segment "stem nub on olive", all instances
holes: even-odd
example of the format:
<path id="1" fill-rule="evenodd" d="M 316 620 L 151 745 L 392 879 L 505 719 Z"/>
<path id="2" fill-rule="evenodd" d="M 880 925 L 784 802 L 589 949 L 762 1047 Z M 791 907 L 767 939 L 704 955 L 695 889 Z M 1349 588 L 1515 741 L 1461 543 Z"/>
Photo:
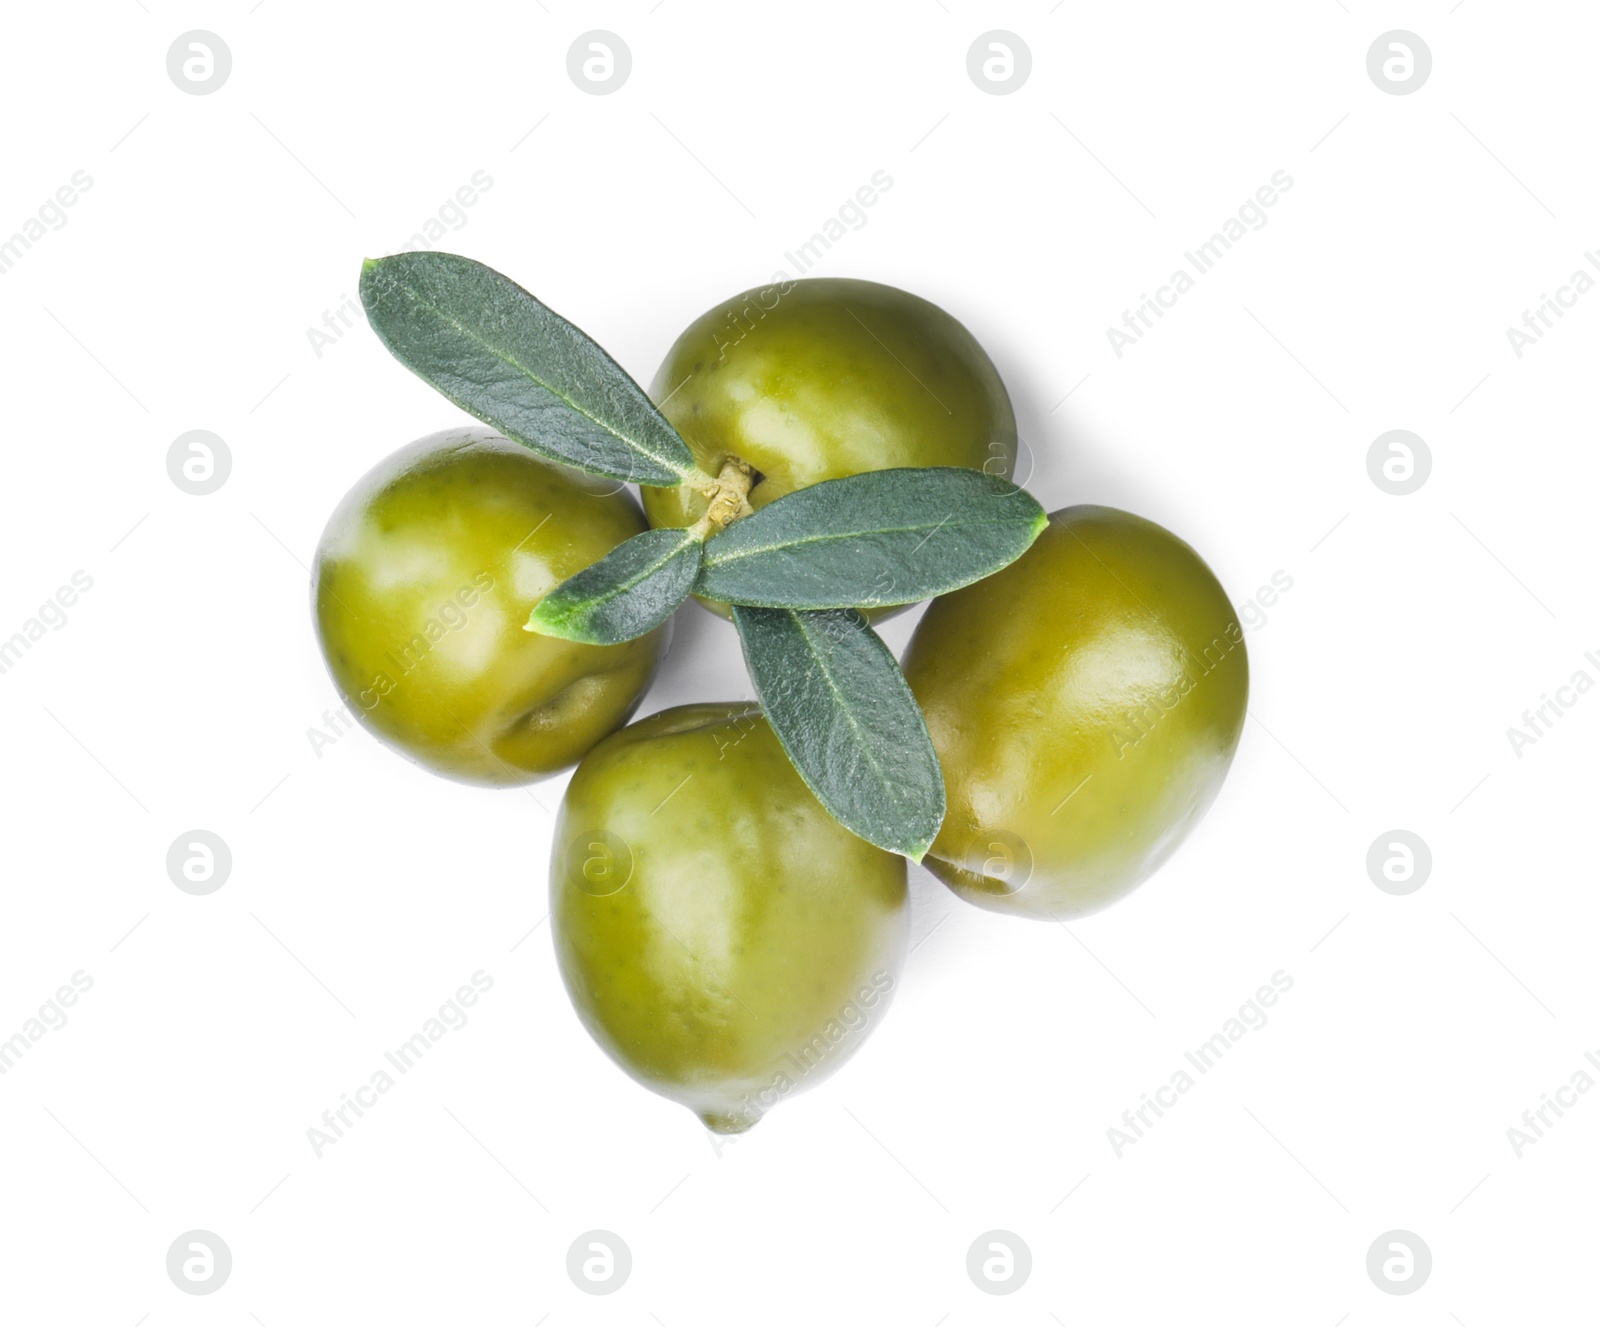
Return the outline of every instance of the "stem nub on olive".
<path id="1" fill-rule="evenodd" d="M 714 1132 L 740 1133 L 781 1100 L 826 1078 L 856 1050 L 883 1014 L 898 981 L 909 925 L 905 858 L 876 848 L 838 825 L 800 780 L 759 708 L 744 704 L 700 704 L 655 713 L 600 743 L 575 771 L 557 819 L 550 876 L 552 930 L 560 969 L 577 1013 L 604 1051 L 644 1086 L 691 1109 Z"/>
<path id="2" fill-rule="evenodd" d="M 728 457 L 741 459 L 761 477 L 747 495 L 756 510 L 801 487 L 866 471 L 904 467 L 959 466 L 1011 478 L 1017 457 L 1017 427 L 1008 394 L 992 362 L 968 329 L 937 305 L 894 287 L 857 279 L 813 278 L 783 281 L 748 291 L 706 312 L 678 337 L 656 374 L 650 394 L 687 442 L 701 471 L 717 476 Z M 705 512 L 707 498 L 688 487 L 644 489 L 644 507 L 653 526 L 692 526 Z M 726 617 L 726 606 L 701 600 Z M 875 619 L 901 610 L 874 610 Z"/>

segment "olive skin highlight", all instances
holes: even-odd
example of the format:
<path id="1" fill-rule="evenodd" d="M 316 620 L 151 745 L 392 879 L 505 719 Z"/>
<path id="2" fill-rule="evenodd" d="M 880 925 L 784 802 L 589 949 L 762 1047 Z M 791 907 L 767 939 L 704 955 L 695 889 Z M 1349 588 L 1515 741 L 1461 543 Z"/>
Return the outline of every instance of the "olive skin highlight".
<path id="1" fill-rule="evenodd" d="M 779 1101 L 824 1079 L 854 1052 L 883 1015 L 899 976 L 909 925 L 906 860 L 859 839 L 832 819 L 795 772 L 760 709 L 748 704 L 699 704 L 655 713 L 599 744 L 574 773 L 556 823 L 550 877 L 552 930 L 560 972 L 586 1030 L 614 1061 L 646 1087 L 687 1107 L 716 1133 L 743 1132 Z"/>
<path id="2" fill-rule="evenodd" d="M 615 647 L 578 644 L 522 630 L 534 605 L 555 586 L 647 527 L 638 506 L 614 484 L 553 464 L 487 429 L 467 427 L 427 436 L 389 456 L 359 481 L 332 515 L 320 542 L 313 571 L 313 620 L 331 675 L 352 713 L 381 740 L 434 773 L 469 783 L 500 786 L 530 783 L 569 767 L 630 717 L 653 675 L 665 642 L 665 628 Z"/>
<path id="3" fill-rule="evenodd" d="M 1248 695 L 1248 662 L 1238 617 L 1217 579 L 1192 548 L 1162 527 L 1131 514 L 1097 505 L 1058 510 L 1028 553 L 993 577 L 933 601 L 918 626 L 904 658 L 905 674 L 923 710 L 944 773 L 949 812 L 924 864 L 960 896 L 987 909 L 1043 919 L 1070 918 L 1103 908 L 1140 884 L 1179 846 L 1216 797 L 1240 739 Z"/>
<path id="4" fill-rule="evenodd" d="M 904 467 L 959 466 L 1011 478 L 1017 455 L 1016 421 L 1005 387 L 985 351 L 961 323 L 931 302 L 890 286 L 856 279 L 814 277 L 753 289 L 707 311 L 679 336 L 654 377 L 650 395 L 687 442 L 701 470 L 715 476 L 730 456 L 750 464 L 761 476 L 748 496 L 755 510 L 802 487 L 867 471 Z M 688 488 L 643 490 L 644 505 L 652 526 L 688 526 L 705 513 L 706 497 Z"/>

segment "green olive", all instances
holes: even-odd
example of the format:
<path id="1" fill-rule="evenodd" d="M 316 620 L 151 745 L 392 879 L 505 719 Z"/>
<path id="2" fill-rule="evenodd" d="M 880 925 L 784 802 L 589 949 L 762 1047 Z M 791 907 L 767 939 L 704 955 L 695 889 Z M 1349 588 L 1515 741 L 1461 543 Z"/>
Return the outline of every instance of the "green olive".
<path id="1" fill-rule="evenodd" d="M 643 1085 L 690 1108 L 713 1131 L 732 1134 L 750 1127 L 776 1102 L 825 1078 L 856 1050 L 886 1007 L 898 980 L 909 924 L 905 859 L 872 846 L 836 823 L 800 780 L 759 708 L 745 704 L 698 704 L 657 712 L 595 747 L 573 775 L 554 830 L 550 878 L 552 927 L 560 970 L 581 1020 L 606 1053 Z"/>
<path id="2" fill-rule="evenodd" d="M 1194 550 L 1164 528 L 1134 515 L 1094 505 L 1058 510 L 1027 554 L 999 574 L 933 601 L 919 624 L 904 659 L 905 673 L 922 708 L 944 772 L 949 812 L 925 864 L 959 895 L 985 908 L 1042 918 L 1079 916 L 1107 905 L 1142 882 L 1177 848 L 1216 797 L 1244 726 L 1249 669 L 1241 626 L 1222 586 Z"/>
<path id="3" fill-rule="evenodd" d="M 522 630 L 531 610 L 550 589 L 647 527 L 637 505 L 613 485 L 552 464 L 523 447 L 483 429 L 457 429 L 428 436 L 391 455 L 362 478 L 335 510 L 319 543 L 313 575 L 315 625 L 333 680 L 353 713 L 379 738 L 433 772 L 474 784 L 524 784 L 564 769 L 628 720 L 651 678 L 664 645 L 664 631 L 608 648 L 577 644 Z"/>
<path id="4" fill-rule="evenodd" d="M 867 471 L 903 467 L 960 466 L 1011 478 L 1017 455 L 1017 426 L 1004 385 L 984 350 L 960 322 L 927 300 L 889 286 L 856 279 L 816 278 L 782 282 L 743 293 L 703 314 L 675 341 L 654 380 L 650 394 L 688 443 L 702 471 L 715 476 L 730 456 L 751 464 L 760 475 L 748 498 L 756 509 L 802 487 Z M 686 488 L 644 490 L 644 505 L 652 526 L 690 526 L 707 509 L 705 496 Z M 726 617 L 727 607 L 707 603 Z"/>

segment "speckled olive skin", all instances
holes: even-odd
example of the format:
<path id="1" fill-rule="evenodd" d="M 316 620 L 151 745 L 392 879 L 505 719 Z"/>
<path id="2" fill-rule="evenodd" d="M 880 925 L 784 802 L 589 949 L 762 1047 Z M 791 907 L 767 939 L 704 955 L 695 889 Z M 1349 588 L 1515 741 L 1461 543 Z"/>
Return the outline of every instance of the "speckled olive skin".
<path id="1" fill-rule="evenodd" d="M 855 279 L 819 278 L 782 282 L 746 292 L 700 316 L 674 343 L 653 381 L 651 396 L 688 443 L 701 469 L 715 476 L 729 455 L 745 460 L 763 476 L 749 495 L 757 509 L 801 487 L 862 472 L 897 467 L 961 466 L 1011 478 L 1017 454 L 1017 425 L 1005 387 L 983 348 L 956 319 L 926 300 L 893 287 Z M 642 497 L 653 526 L 687 526 L 705 512 L 706 500 L 691 489 L 648 488 Z M 706 604 L 726 616 L 726 606 Z"/>
<path id="2" fill-rule="evenodd" d="M 396 452 L 363 477 L 334 511 L 319 545 L 312 577 L 315 627 L 334 682 L 353 713 L 378 737 L 429 770 L 467 783 L 523 785 L 566 768 L 627 721 L 649 683 L 665 643 L 664 629 L 623 645 L 596 648 L 523 631 L 531 609 L 553 587 L 647 527 L 637 504 L 610 484 L 558 466 L 483 428 L 434 433 Z"/>
<path id="3" fill-rule="evenodd" d="M 909 644 L 903 668 L 924 713 L 945 774 L 948 816 L 924 864 L 957 893 L 984 908 L 1039 918 L 1067 918 L 1103 908 L 1144 881 L 1178 847 L 1217 795 L 1242 732 L 1248 693 L 1248 662 L 1237 614 L 1211 570 L 1187 544 L 1151 521 L 1106 507 L 1082 506 L 1059 510 L 1027 554 L 997 575 L 932 602 Z"/>
<path id="4" fill-rule="evenodd" d="M 702 704 L 669 709 L 636 723 L 597 746 L 575 771 L 557 820 L 550 873 L 552 931 L 561 972 L 580 1018 L 600 1046 L 637 1081 L 692 1110 L 714 1132 L 742 1132 L 781 1099 L 829 1076 L 877 1025 L 899 979 L 909 924 L 905 859 L 872 846 L 836 824 L 799 779 L 759 709 L 745 704 Z"/>

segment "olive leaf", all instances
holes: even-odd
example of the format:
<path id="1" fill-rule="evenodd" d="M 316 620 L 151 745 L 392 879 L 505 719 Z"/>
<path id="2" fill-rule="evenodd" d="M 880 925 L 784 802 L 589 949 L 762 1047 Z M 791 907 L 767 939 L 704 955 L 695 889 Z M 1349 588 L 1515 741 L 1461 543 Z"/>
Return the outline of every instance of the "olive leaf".
<path id="1" fill-rule="evenodd" d="M 853 833 L 882 848 L 920 861 L 938 832 L 945 810 L 945 790 L 940 766 L 920 710 L 891 652 L 854 609 L 805 612 L 735 605 L 732 610 L 752 680 L 769 721 L 797 771 L 828 812 Z"/>
<path id="2" fill-rule="evenodd" d="M 397 359 L 459 407 L 540 454 L 595 474 L 651 486 L 676 487 L 697 472 L 687 445 L 628 374 L 592 339 L 501 274 L 473 260 L 442 252 L 412 252 L 364 262 L 360 282 L 361 299 L 374 332 Z"/>
<path id="3" fill-rule="evenodd" d="M 704 546 L 699 538 L 682 528 L 648 530 L 622 543 L 604 557 L 560 584 L 536 605 L 524 629 L 577 642 L 600 645 L 618 644 L 646 634 L 667 620 L 690 593 Z"/>
<path id="4" fill-rule="evenodd" d="M 906 604 L 952 591 L 996 572 L 1024 553 L 1047 523 L 1046 512 L 1027 492 L 999 477 L 955 466 L 871 471 L 818 483 L 786 495 L 709 540 L 694 591 L 730 603 L 776 608 L 822 609 Z"/>

